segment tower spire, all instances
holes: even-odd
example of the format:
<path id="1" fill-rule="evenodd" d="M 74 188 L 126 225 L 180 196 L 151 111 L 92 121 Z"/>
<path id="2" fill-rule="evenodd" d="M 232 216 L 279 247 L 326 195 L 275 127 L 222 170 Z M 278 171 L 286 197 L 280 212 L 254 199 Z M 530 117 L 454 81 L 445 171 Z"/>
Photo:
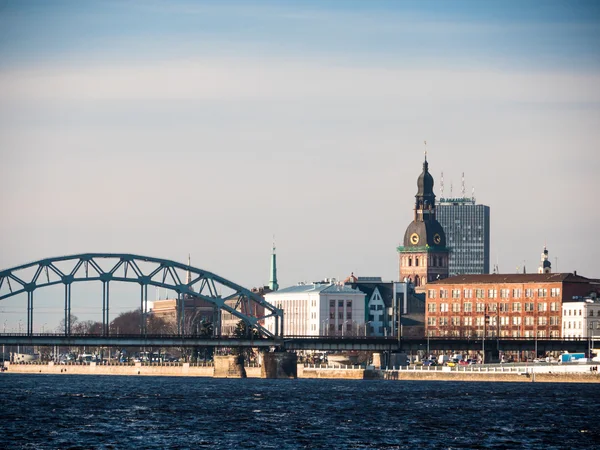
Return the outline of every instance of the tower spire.
<path id="1" fill-rule="evenodd" d="M 190 270 L 191 262 L 191 254 L 188 254 L 188 266 L 186 284 L 188 284 L 188 286 L 191 282 L 191 274 Z"/>
<path id="2" fill-rule="evenodd" d="M 276 256 L 275 238 L 273 235 L 273 240 L 271 260 L 271 268 L 269 284 L 269 288 L 273 291 L 277 291 L 279 287 L 277 280 Z"/>

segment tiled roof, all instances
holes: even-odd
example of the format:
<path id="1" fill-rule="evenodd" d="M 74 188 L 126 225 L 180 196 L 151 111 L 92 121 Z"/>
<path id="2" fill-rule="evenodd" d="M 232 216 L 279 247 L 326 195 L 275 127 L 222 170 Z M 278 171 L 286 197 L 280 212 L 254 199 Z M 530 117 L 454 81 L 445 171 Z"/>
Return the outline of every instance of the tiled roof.
<path id="1" fill-rule="evenodd" d="M 562 282 L 585 283 L 593 282 L 595 280 L 569 273 L 551 273 L 549 274 L 492 274 L 470 275 L 459 275 L 428 283 L 428 285 L 465 284 L 490 284 L 513 283 L 539 283 Z"/>

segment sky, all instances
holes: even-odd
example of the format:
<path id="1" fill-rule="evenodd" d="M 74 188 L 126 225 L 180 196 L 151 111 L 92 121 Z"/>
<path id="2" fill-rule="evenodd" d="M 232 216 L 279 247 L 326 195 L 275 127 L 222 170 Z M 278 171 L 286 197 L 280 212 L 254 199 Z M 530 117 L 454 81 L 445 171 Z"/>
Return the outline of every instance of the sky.
<path id="1" fill-rule="evenodd" d="M 248 287 L 268 284 L 273 235 L 277 246 L 279 286 L 353 274 L 398 279 L 397 248 L 411 219 L 417 179 L 422 167 L 425 139 L 437 197 L 443 171 L 446 196 L 460 194 L 461 174 L 465 174 L 466 191 L 491 208 L 491 263 L 507 274 L 525 266 L 535 272 L 545 243 L 555 270 L 599 278 L 600 166 L 600 6 L 596 1 L 184 1 L 0 1 L 0 269 L 48 257 L 88 252 L 134 253 L 185 262 L 191 253 L 192 264 Z M 0 322 L 16 323 L 26 297 L 0 305 Z M 82 305 L 97 302 L 97 291 L 84 291 Z M 128 294 L 123 293 L 122 308 L 128 307 Z"/>

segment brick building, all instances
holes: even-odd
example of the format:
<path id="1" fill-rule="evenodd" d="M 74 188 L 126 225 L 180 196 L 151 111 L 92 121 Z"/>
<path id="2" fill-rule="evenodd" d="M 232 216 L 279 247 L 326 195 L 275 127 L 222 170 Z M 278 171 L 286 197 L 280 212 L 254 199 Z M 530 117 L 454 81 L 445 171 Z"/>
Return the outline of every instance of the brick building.
<path id="1" fill-rule="evenodd" d="M 509 338 L 527 337 L 552 338 L 561 337 L 563 303 L 573 301 L 582 296 L 596 295 L 600 294 L 600 280 L 595 280 L 568 273 L 512 274 L 461 275 L 429 283 L 427 287 L 426 312 L 426 335 L 433 337 L 493 337 L 497 336 Z"/>

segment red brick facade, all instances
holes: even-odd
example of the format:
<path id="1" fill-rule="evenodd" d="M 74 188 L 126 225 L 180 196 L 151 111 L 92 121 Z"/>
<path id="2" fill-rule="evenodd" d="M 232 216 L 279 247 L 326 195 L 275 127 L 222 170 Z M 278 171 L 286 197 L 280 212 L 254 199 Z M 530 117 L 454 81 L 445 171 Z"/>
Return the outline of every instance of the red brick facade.
<path id="1" fill-rule="evenodd" d="M 569 274 L 526 274 L 498 275 L 466 275 L 453 277 L 428 284 L 426 288 L 426 334 L 432 337 L 480 337 L 484 335 L 488 337 L 524 338 L 536 336 L 540 338 L 561 338 L 562 308 L 563 301 L 571 301 L 574 296 L 583 296 L 600 291 L 600 285 L 593 280 Z"/>

